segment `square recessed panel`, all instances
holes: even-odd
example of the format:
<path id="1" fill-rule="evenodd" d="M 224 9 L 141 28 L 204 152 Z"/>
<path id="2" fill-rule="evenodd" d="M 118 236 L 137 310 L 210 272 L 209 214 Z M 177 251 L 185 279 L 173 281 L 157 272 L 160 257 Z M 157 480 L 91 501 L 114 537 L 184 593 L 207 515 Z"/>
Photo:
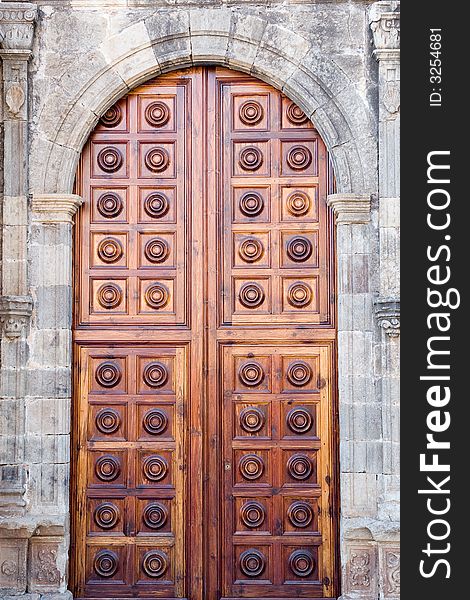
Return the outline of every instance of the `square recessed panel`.
<path id="1" fill-rule="evenodd" d="M 252 130 L 263 131 L 267 131 L 270 126 L 270 96 L 268 92 L 264 94 L 234 94 L 232 97 L 233 121 L 233 131 L 248 131 Z"/>
<path id="2" fill-rule="evenodd" d="M 176 141 L 167 141 L 157 142 L 150 143 L 144 142 L 139 142 L 138 149 L 138 157 L 139 177 L 157 179 L 170 179 L 176 177 L 176 164 L 177 158 Z"/>
<path id="3" fill-rule="evenodd" d="M 174 548 L 172 545 L 155 547 L 152 543 L 147 546 L 138 545 L 135 552 L 134 579 L 137 585 L 150 584 L 152 590 L 161 586 L 165 586 L 174 585 L 175 574 L 174 555 Z M 161 596 L 162 590 L 159 591 Z"/>
<path id="4" fill-rule="evenodd" d="M 273 570 L 275 567 L 273 564 L 273 545 L 264 543 L 262 544 L 251 544 L 253 545 L 243 544 L 234 546 L 235 562 L 234 584 L 242 584 L 246 585 L 261 584 L 267 585 L 272 584 L 273 576 Z"/>
<path id="5" fill-rule="evenodd" d="M 147 402 L 144 403 L 140 402 L 136 404 L 137 436 L 138 440 L 158 442 L 163 441 L 174 440 L 174 411 L 175 409 L 174 404 L 168 402 L 156 404 Z"/>
<path id="6" fill-rule="evenodd" d="M 239 497 L 234 497 L 234 531 L 235 535 L 272 535 L 273 506 L 272 497 L 263 497 L 258 495 L 254 497 L 243 496 Z"/>
<path id="7" fill-rule="evenodd" d="M 127 208 L 127 197 L 128 191 L 127 187 L 92 187 L 92 201 L 91 218 L 93 223 L 105 223 L 110 225 L 114 223 L 126 223 L 128 219 Z"/>
<path id="8" fill-rule="evenodd" d="M 108 269 L 118 268 L 122 269 L 128 267 L 128 234 L 125 232 L 114 232 L 110 233 L 93 231 L 91 235 L 91 249 L 90 266 L 96 268 L 104 268 Z"/>
<path id="9" fill-rule="evenodd" d="M 232 469 L 234 481 L 233 483 L 235 487 L 272 486 L 272 469 L 271 450 L 267 449 L 260 450 L 261 449 L 233 450 L 233 462 Z"/>
<path id="10" fill-rule="evenodd" d="M 91 145 L 92 161 L 92 170 L 91 174 L 92 178 L 118 178 L 123 179 L 128 177 L 128 163 L 129 143 L 126 141 L 117 141 L 101 142 L 93 141 Z"/>
<path id="11" fill-rule="evenodd" d="M 233 404 L 234 412 L 234 439 L 270 439 L 272 427 L 271 402 L 244 402 L 237 402 Z"/>
<path id="12" fill-rule="evenodd" d="M 272 357 L 269 355 L 261 355 L 250 353 L 243 356 L 235 356 L 233 364 L 234 368 L 233 373 L 234 378 L 233 387 L 234 392 L 243 393 L 271 393 L 272 387 L 271 377 L 272 369 Z"/>
<path id="13" fill-rule="evenodd" d="M 241 142 L 232 142 L 232 172 L 234 177 L 269 177 L 271 174 L 271 143 L 268 141 L 264 142 L 252 141 L 245 141 Z"/>
<path id="14" fill-rule="evenodd" d="M 105 356 L 92 356 L 90 358 L 88 375 L 89 379 L 88 383 L 88 387 L 90 395 L 109 394 L 117 395 L 118 394 L 127 394 L 128 390 L 127 385 L 127 358 L 109 355 Z"/>
<path id="15" fill-rule="evenodd" d="M 282 453 L 281 457 L 282 463 L 282 485 L 286 487 L 311 486 L 316 485 L 318 488 L 317 481 L 317 451 L 301 449 L 303 450 L 282 449 Z"/>
<path id="16" fill-rule="evenodd" d="M 87 574 L 85 582 L 87 585 L 100 586 L 108 586 L 111 584 L 123 584 L 128 583 L 126 573 L 129 546 L 117 544 L 108 545 L 88 544 L 86 548 L 86 568 L 85 573 Z M 103 577 L 103 570 L 105 574 Z"/>
<path id="17" fill-rule="evenodd" d="M 293 277 L 282 277 L 282 313 L 289 313 L 293 316 L 302 312 L 315 313 L 319 313 L 319 302 L 318 277 L 303 277 L 299 278 Z"/>
<path id="18" fill-rule="evenodd" d="M 282 356 L 282 379 L 281 388 L 283 392 L 292 393 L 315 393 L 319 392 L 320 382 L 320 371 L 319 356 L 305 356 L 300 355 L 296 356 Z"/>
<path id="19" fill-rule="evenodd" d="M 233 205 L 232 212 L 232 216 L 234 223 L 265 223 L 270 222 L 270 187 L 262 186 L 250 186 L 244 187 L 234 186 L 232 189 L 232 201 Z"/>
<path id="20" fill-rule="evenodd" d="M 176 132 L 176 95 L 162 94 L 155 95 L 147 94 L 138 94 L 138 131 L 145 133 Z"/>
<path id="21" fill-rule="evenodd" d="M 282 497 L 283 525 L 283 531 L 284 535 L 301 535 L 319 533 L 319 513 L 318 498 L 312 497 L 306 497 L 291 495 Z"/>
<path id="22" fill-rule="evenodd" d="M 318 187 L 314 185 L 308 186 L 282 186 L 281 190 L 282 204 L 282 221 L 297 223 L 310 222 L 318 222 Z"/>
<path id="23" fill-rule="evenodd" d="M 127 288 L 128 282 L 127 278 L 106 279 L 90 278 L 91 308 L 90 314 L 104 314 L 108 315 L 117 314 L 126 314 L 128 310 L 128 292 Z"/>
<path id="24" fill-rule="evenodd" d="M 281 426 L 280 437 L 287 440 L 294 440 L 301 441 L 305 439 L 318 439 L 317 434 L 317 408 L 315 403 L 299 400 L 294 400 L 289 398 L 281 402 Z"/>
<path id="25" fill-rule="evenodd" d="M 137 377 L 138 379 L 137 392 L 139 394 L 153 395 L 158 394 L 174 394 L 174 361 L 173 357 L 161 356 L 137 356 Z"/>
<path id="26" fill-rule="evenodd" d="M 176 188 L 172 186 L 152 187 L 139 187 L 139 223 L 152 223 L 156 224 L 163 223 L 175 223 L 177 216 L 176 204 L 177 198 L 177 192 Z"/>
<path id="27" fill-rule="evenodd" d="M 281 154 L 282 158 L 281 165 L 281 174 L 284 176 L 318 176 L 318 171 L 317 144 L 316 140 L 296 140 L 294 141 L 281 141 Z"/>
<path id="28" fill-rule="evenodd" d="M 281 258 L 280 263 L 281 267 L 291 269 L 296 268 L 300 269 L 319 268 L 318 231 L 313 231 L 289 230 L 287 231 L 281 231 Z"/>
<path id="29" fill-rule="evenodd" d="M 127 374 L 128 374 L 127 357 L 117 357 L 110 355 L 104 356 L 91 356 L 89 364 L 89 380 L 88 387 L 90 395 L 96 395 L 105 394 L 122 395 L 128 393 Z"/>
<path id="30" fill-rule="evenodd" d="M 232 282 L 233 288 L 233 292 L 234 310 L 235 314 L 253 315 L 254 316 L 266 314 L 271 314 L 271 281 L 270 277 L 254 277 L 250 278 L 244 277 L 242 278 L 234 277 Z"/>
<path id="31" fill-rule="evenodd" d="M 88 476 L 87 480 L 89 488 L 125 488 L 127 484 L 127 470 L 128 456 L 126 450 L 108 449 L 110 450 L 89 450 L 88 455 Z"/>
<path id="32" fill-rule="evenodd" d="M 319 584 L 319 575 L 318 546 L 312 544 L 300 543 L 298 545 L 290 544 L 282 545 L 281 550 L 281 566 L 283 574 L 283 583 L 308 585 L 306 584 Z M 317 543 L 322 542 L 320 536 Z"/>
<path id="33" fill-rule="evenodd" d="M 270 232 L 248 230 L 242 232 L 238 231 L 233 233 L 233 266 L 245 268 L 271 268 L 270 248 L 271 246 Z"/>
<path id="34" fill-rule="evenodd" d="M 165 487 L 163 488 L 173 487 L 173 450 L 162 450 L 158 449 L 152 450 L 142 450 L 138 449 L 136 452 L 136 461 L 135 463 L 136 471 L 135 475 L 136 487 L 142 488 Z"/>
<path id="35" fill-rule="evenodd" d="M 88 439 L 91 441 L 124 441 L 128 439 L 127 430 L 127 405 L 126 401 L 116 402 L 109 401 L 105 404 L 101 403 L 91 403 L 88 412 Z"/>
<path id="36" fill-rule="evenodd" d="M 174 278 L 144 279 L 139 279 L 139 314 L 174 314 L 175 310 L 174 305 L 174 295 L 175 282 Z"/>
<path id="37" fill-rule="evenodd" d="M 176 233 L 165 231 L 152 233 L 139 232 L 138 236 L 139 258 L 139 268 L 152 269 L 170 269 L 175 267 L 176 243 Z"/>
<path id="38" fill-rule="evenodd" d="M 314 128 L 312 123 L 302 109 L 287 97 L 283 97 L 281 105 L 281 117 L 282 129 L 286 129 L 290 130 L 295 129 L 302 129 L 302 130 Z"/>
<path id="39" fill-rule="evenodd" d="M 136 532 L 138 536 L 146 536 L 150 535 L 157 536 L 167 536 L 172 535 L 172 505 L 173 501 L 170 499 L 157 497 L 155 498 L 142 496 L 136 498 Z"/>
<path id="40" fill-rule="evenodd" d="M 88 535 L 93 536 L 125 536 L 123 528 L 125 523 L 126 505 L 126 500 L 124 496 L 119 497 L 113 496 L 112 497 L 92 498 L 88 498 L 87 503 L 87 523 Z"/>
<path id="41" fill-rule="evenodd" d="M 108 108 L 99 120 L 95 130 L 103 133 L 107 133 L 111 134 L 116 133 L 122 133 L 129 132 L 129 108 L 128 97 L 124 97 L 112 106 Z"/>

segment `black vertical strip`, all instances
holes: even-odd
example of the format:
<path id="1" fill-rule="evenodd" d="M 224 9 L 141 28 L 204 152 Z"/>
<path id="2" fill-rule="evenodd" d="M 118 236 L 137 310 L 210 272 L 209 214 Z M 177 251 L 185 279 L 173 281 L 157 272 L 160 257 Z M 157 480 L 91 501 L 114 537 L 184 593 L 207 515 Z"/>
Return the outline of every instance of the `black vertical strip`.
<path id="1" fill-rule="evenodd" d="M 469 192 L 463 178 L 470 172 L 466 164 L 469 125 L 464 107 L 467 103 L 468 76 L 466 43 L 469 38 L 467 21 L 454 4 L 429 0 L 425 3 L 403 2 L 401 7 L 402 123 L 402 188 L 401 192 L 402 252 L 402 313 L 401 336 L 402 374 L 402 495 L 402 549 L 401 588 L 402 598 L 434 600 L 467 597 L 468 562 L 465 549 L 469 531 L 468 488 L 469 393 L 463 379 L 470 369 L 469 351 L 468 300 L 469 223 L 470 205 Z M 450 465 L 450 470 L 425 471 L 420 466 L 420 454 L 425 454 L 425 464 L 439 463 L 438 469 Z M 435 442 L 450 443 L 450 449 L 426 447 L 431 433 Z M 427 178 L 428 159 L 437 165 L 451 165 L 449 170 L 435 168 Z M 450 219 L 448 228 L 432 229 L 427 219 L 436 226 L 442 226 Z M 450 197 L 449 206 L 441 209 L 430 207 L 428 201 L 435 206 L 444 206 Z M 430 349 L 451 353 L 430 355 Z M 445 393 L 450 393 L 450 400 L 445 404 Z M 450 152 L 431 156 L 430 152 Z M 420 380 L 421 376 L 437 378 Z M 448 381 L 436 377 L 450 377 Z M 431 431 L 441 427 L 441 432 Z"/>

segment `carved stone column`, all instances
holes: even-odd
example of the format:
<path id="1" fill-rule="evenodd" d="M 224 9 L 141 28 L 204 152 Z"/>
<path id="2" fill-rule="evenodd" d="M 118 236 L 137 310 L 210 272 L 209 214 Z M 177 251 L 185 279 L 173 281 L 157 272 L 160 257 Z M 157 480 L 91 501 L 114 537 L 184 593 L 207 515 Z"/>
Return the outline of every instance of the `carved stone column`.
<path id="1" fill-rule="evenodd" d="M 381 332 L 380 342 L 377 349 L 379 360 L 377 375 L 381 384 L 384 448 L 384 473 L 381 477 L 381 518 L 388 521 L 399 521 L 399 335 L 400 331 L 399 232 L 399 205 L 400 185 L 399 174 L 400 104 L 400 3 L 395 1 L 382 1 L 374 4 L 371 8 L 370 18 L 375 48 L 374 55 L 378 62 L 379 104 L 379 190 L 380 282 L 379 295 L 375 305 L 377 324 Z"/>
<path id="2" fill-rule="evenodd" d="M 26 503 L 24 495 L 28 477 L 24 457 L 24 402 L 25 388 L 24 371 L 28 349 L 26 339 L 32 307 L 27 278 L 27 239 L 28 217 L 27 207 L 28 95 L 28 62 L 31 52 L 37 8 L 34 4 L 26 2 L 1 2 L 0 7 L 0 56 L 2 60 L 2 101 L 0 105 L 3 134 L 3 156 L 4 166 L 2 181 L 2 241 L 1 254 L 2 262 L 0 308 L 0 410 L 4 431 L 0 444 L 0 455 L 2 459 L 0 466 L 0 514 L 20 514 L 24 511 Z"/>

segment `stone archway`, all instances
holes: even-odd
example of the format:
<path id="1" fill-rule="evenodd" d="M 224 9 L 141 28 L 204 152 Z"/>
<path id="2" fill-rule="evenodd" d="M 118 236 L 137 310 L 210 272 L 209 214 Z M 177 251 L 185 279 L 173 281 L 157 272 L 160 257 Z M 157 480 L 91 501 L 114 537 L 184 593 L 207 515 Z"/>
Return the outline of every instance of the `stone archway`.
<path id="1" fill-rule="evenodd" d="M 104 62 L 96 72 L 90 73 L 88 67 L 76 65 L 76 72 L 85 75 L 87 79 L 74 86 L 79 92 L 72 95 L 64 91 L 61 99 L 53 98 L 44 106 L 32 141 L 31 162 L 31 179 L 33 190 L 33 220 L 44 224 L 56 220 L 55 228 L 61 231 L 57 248 L 67 253 L 66 264 L 71 262 L 71 216 L 81 203 L 81 199 L 71 194 L 77 163 L 84 143 L 99 118 L 113 103 L 130 89 L 161 73 L 196 64 L 214 64 L 231 66 L 243 72 L 251 73 L 281 90 L 301 107 L 315 124 L 326 144 L 333 162 L 338 193 L 330 199 L 339 225 L 337 232 L 337 254 L 340 265 L 344 263 L 347 268 L 338 270 L 338 313 L 340 404 L 347 409 L 354 400 L 352 390 L 341 393 L 349 376 L 356 375 L 358 380 L 365 382 L 372 369 L 372 363 L 360 365 L 359 369 L 349 363 L 348 348 L 354 335 L 348 329 L 352 319 L 361 322 L 370 317 L 366 307 L 354 308 L 347 302 L 356 292 L 351 288 L 354 277 L 363 277 L 364 262 L 351 262 L 356 252 L 354 239 L 362 239 L 365 245 L 361 254 L 365 263 L 374 250 L 369 244 L 370 198 L 377 185 L 376 179 L 374 126 L 355 87 L 327 58 L 311 53 L 308 61 L 304 60 L 308 53 L 303 39 L 281 27 L 260 22 L 249 31 L 230 28 L 230 19 L 219 16 L 215 23 L 211 18 L 211 11 L 194 10 L 191 27 L 170 19 L 154 25 L 157 29 L 152 36 L 150 26 L 139 23 L 125 29 L 108 40 L 100 47 Z M 355 351 L 367 354 L 369 333 L 355 333 Z M 61 294 L 71 295 L 71 279 L 57 286 L 56 305 L 67 300 Z M 70 365 L 70 346 L 63 362 Z M 48 307 L 37 304 L 37 314 Z M 321 80 L 318 73 L 326 75 L 328 84 Z M 60 118 L 51 118 L 59 110 Z"/>
<path id="2" fill-rule="evenodd" d="M 375 123 L 354 83 L 327 57 L 311 50 L 307 41 L 294 32 L 257 17 L 235 17 L 231 9 L 193 9 L 187 19 L 175 19 L 166 13 L 153 20 L 133 24 L 103 42 L 91 58 L 86 54 L 74 68 L 74 78 L 66 71 L 58 83 L 58 92 L 45 99 L 33 136 L 30 163 L 33 194 L 71 193 L 78 158 L 84 143 L 100 116 L 119 98 L 132 88 L 161 73 L 198 64 L 213 64 L 230 67 L 257 77 L 282 91 L 299 105 L 315 124 L 326 144 L 334 164 L 338 193 L 373 193 L 377 189 Z"/>

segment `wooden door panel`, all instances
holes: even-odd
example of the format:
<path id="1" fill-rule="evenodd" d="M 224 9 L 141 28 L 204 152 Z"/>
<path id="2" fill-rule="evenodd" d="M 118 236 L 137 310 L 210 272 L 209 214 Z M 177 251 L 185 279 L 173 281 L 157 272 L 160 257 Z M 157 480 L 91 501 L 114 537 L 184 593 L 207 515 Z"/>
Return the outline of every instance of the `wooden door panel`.
<path id="1" fill-rule="evenodd" d="M 172 85 L 144 86 L 122 100 L 105 114 L 84 151 L 82 163 L 82 187 L 89 191 L 92 202 L 85 202 L 81 217 L 83 242 L 89 246 L 89 252 L 82 251 L 80 272 L 81 306 L 78 325 L 107 325 L 120 326 L 141 324 L 183 326 L 188 324 L 188 302 L 191 286 L 187 285 L 187 274 L 192 265 L 187 252 L 189 231 L 185 226 L 191 192 L 190 164 L 191 160 L 190 127 L 187 122 L 191 103 L 191 87 L 186 79 Z"/>
<path id="2" fill-rule="evenodd" d="M 214 67 L 199 67 L 162 76 L 132 91 L 104 114 L 84 149 L 77 177 L 77 191 L 85 198 L 76 226 L 74 338 L 75 368 L 72 563 L 73 597 L 85 599 L 145 598 L 207 600 L 324 598 L 336 595 L 334 434 L 336 413 L 334 398 L 335 339 L 333 261 L 329 213 L 325 202 L 330 179 L 326 149 L 315 128 L 299 108 L 281 93 L 251 77 Z"/>
<path id="3" fill-rule="evenodd" d="M 276 346 L 230 345 L 221 349 L 221 371 L 224 375 L 222 392 L 224 421 L 222 426 L 224 483 L 222 497 L 231 499 L 224 504 L 223 534 L 225 565 L 224 591 L 226 597 L 323 597 L 323 580 L 330 572 L 322 562 L 323 533 L 328 542 L 331 534 L 330 516 L 323 514 L 321 507 L 329 504 L 327 481 L 332 467 L 320 456 L 331 447 L 330 418 L 332 406 L 328 383 L 331 376 L 331 369 L 328 345 L 303 348 L 280 345 Z M 292 390 L 290 381 L 294 374 L 296 387 Z"/>
<path id="4" fill-rule="evenodd" d="M 80 595 L 102 597 L 146 595 L 146 589 L 163 597 L 182 597 L 185 568 L 184 536 L 185 512 L 184 488 L 185 436 L 184 410 L 187 384 L 185 348 L 146 347 L 142 348 L 82 348 L 79 357 L 79 369 L 81 374 L 80 399 L 77 407 L 80 417 L 79 448 L 77 458 L 82 479 L 78 487 L 78 513 L 86 516 L 86 527 L 76 531 L 75 545 L 78 561 L 82 556 L 84 573 Z M 117 393 L 106 393 L 114 389 Z"/>
<path id="5" fill-rule="evenodd" d="M 319 200 L 319 189 L 326 193 L 326 149 L 310 122 L 296 105 L 268 86 L 252 79 L 249 84 L 234 78 L 230 81 L 220 79 L 219 133 L 222 143 L 217 161 L 220 165 L 221 177 L 220 211 L 223 216 L 219 246 L 223 258 L 221 287 L 223 291 L 222 325 L 260 324 L 281 325 L 304 323 L 314 325 L 327 325 L 331 323 L 329 295 L 331 288 L 328 266 L 329 247 L 326 203 Z"/>

